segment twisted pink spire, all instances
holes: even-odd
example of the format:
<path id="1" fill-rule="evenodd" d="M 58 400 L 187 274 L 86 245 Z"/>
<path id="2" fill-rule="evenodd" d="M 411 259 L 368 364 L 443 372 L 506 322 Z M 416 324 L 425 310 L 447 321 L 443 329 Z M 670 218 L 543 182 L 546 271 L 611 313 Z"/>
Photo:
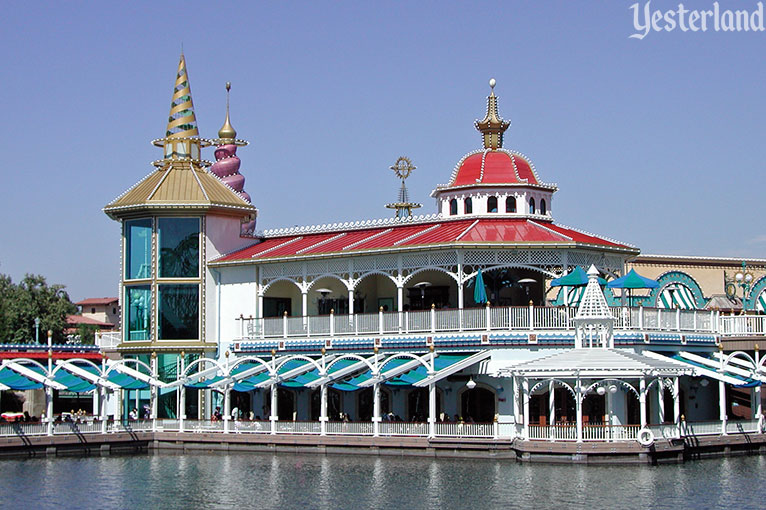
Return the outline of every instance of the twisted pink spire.
<path id="1" fill-rule="evenodd" d="M 237 148 L 236 144 L 225 144 L 217 147 L 215 151 L 216 162 L 210 168 L 211 172 L 221 178 L 223 182 L 229 186 L 249 202 L 251 202 L 251 197 L 244 189 L 245 177 L 239 173 L 241 161 L 236 154 Z"/>

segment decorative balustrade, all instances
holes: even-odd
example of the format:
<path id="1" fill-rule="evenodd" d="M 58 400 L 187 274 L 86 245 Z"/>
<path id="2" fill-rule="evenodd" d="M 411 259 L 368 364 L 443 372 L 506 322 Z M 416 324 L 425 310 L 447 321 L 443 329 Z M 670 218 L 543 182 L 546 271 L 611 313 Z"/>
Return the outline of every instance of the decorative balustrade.
<path id="1" fill-rule="evenodd" d="M 722 316 L 719 320 L 720 334 L 728 336 L 741 336 L 762 335 L 766 334 L 766 315 L 740 315 L 738 316 Z"/>
<path id="2" fill-rule="evenodd" d="M 334 314 L 322 316 L 257 318 L 240 317 L 241 325 L 241 338 L 251 339 L 328 336 L 347 336 L 381 334 L 402 334 L 462 331 L 569 330 L 575 329 L 576 308 L 523 306 L 519 307 L 489 307 L 392 312 L 381 312 L 369 314 L 340 315 Z M 723 334 L 748 331 L 752 334 L 764 334 L 766 330 L 766 316 L 718 317 L 718 313 L 713 311 L 670 309 L 611 307 L 616 330 L 667 331 L 717 333 L 720 327 Z M 738 323 L 735 319 L 747 319 Z"/>

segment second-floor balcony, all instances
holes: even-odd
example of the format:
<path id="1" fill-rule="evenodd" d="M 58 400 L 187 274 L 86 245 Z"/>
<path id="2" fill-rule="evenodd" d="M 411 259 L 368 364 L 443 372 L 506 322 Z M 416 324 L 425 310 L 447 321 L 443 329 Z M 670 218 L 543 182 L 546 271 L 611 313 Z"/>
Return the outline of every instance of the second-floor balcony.
<path id="1" fill-rule="evenodd" d="M 562 307 L 536 306 L 530 305 L 455 309 L 439 309 L 433 308 L 429 310 L 356 314 L 336 314 L 296 317 L 289 316 L 261 318 L 239 316 L 239 338 L 244 339 L 258 339 L 418 334 L 432 333 L 494 331 L 563 331 L 575 329 L 576 307 Z M 746 330 L 763 336 L 766 326 L 766 316 L 749 316 L 723 317 L 716 311 L 648 308 L 640 307 L 611 307 L 616 330 L 647 331 L 663 331 L 716 334 L 743 334 Z"/>

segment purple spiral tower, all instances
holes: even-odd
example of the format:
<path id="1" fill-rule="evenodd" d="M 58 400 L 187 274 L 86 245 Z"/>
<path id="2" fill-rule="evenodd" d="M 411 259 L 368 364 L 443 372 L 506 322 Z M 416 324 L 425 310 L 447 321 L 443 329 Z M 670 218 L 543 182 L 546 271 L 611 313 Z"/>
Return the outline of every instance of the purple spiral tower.
<path id="1" fill-rule="evenodd" d="M 248 145 L 247 141 L 236 138 L 237 134 L 230 122 L 229 111 L 229 93 L 232 85 L 228 81 L 226 85 L 227 95 L 227 103 L 226 118 L 224 124 L 218 133 L 218 139 L 214 141 L 217 146 L 214 154 L 216 161 L 209 170 L 218 177 L 248 202 L 252 203 L 251 195 L 244 191 L 245 177 L 239 172 L 241 161 L 236 153 L 238 147 Z M 255 231 L 256 217 L 254 215 L 242 221 L 240 237 L 252 237 Z"/>

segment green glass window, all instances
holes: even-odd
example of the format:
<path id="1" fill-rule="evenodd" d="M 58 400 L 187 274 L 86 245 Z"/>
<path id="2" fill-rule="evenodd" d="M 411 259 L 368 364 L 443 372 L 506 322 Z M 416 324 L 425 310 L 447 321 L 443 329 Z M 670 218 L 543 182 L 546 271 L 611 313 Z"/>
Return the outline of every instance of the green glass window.
<path id="1" fill-rule="evenodd" d="M 199 284 L 168 284 L 159 286 L 158 293 L 159 310 L 158 315 L 158 338 L 164 340 L 199 339 Z"/>
<path id="2" fill-rule="evenodd" d="M 200 222 L 198 218 L 159 218 L 158 223 L 159 265 L 159 278 L 178 278 L 191 277 L 195 278 L 199 276 L 199 242 Z"/>
<path id="3" fill-rule="evenodd" d="M 130 286 L 125 288 L 125 302 L 127 303 L 126 332 L 125 341 L 145 341 L 151 339 L 151 320 L 150 322 L 152 304 L 151 301 L 151 288 L 147 285 L 141 285 L 139 286 Z"/>
<path id="4" fill-rule="evenodd" d="M 151 258 L 152 224 L 151 219 L 146 219 L 130 220 L 125 222 L 125 231 L 124 233 L 126 246 L 125 255 L 125 279 L 151 278 Z"/>

